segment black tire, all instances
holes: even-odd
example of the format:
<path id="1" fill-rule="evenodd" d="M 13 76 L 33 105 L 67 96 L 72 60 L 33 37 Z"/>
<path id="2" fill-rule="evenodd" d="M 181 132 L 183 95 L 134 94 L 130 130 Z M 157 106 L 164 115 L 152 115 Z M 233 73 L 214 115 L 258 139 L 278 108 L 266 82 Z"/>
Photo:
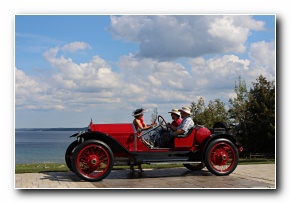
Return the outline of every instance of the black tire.
<path id="1" fill-rule="evenodd" d="M 219 176 L 227 175 L 233 172 L 237 166 L 239 158 L 238 150 L 237 149 L 233 143 L 227 139 L 220 138 L 215 140 L 211 141 L 206 149 L 205 154 L 205 159 L 204 157 L 205 164 L 208 170 L 212 173 Z"/>
<path id="2" fill-rule="evenodd" d="M 202 163 L 192 164 L 183 164 L 186 168 L 192 171 L 197 171 L 201 170 L 205 167 L 205 163 L 201 162 Z"/>
<path id="3" fill-rule="evenodd" d="M 100 181 L 109 175 L 113 167 L 114 163 L 114 158 L 113 153 L 109 146 L 102 141 L 94 140 L 87 140 L 79 145 L 75 150 L 72 157 L 72 166 L 73 170 L 77 176 L 86 181 L 94 182 L 95 181 Z"/>
<path id="4" fill-rule="evenodd" d="M 80 143 L 76 140 L 70 144 L 67 149 L 65 153 L 65 161 L 68 168 L 73 172 L 71 161 L 72 156 L 75 149 L 79 144 Z"/>

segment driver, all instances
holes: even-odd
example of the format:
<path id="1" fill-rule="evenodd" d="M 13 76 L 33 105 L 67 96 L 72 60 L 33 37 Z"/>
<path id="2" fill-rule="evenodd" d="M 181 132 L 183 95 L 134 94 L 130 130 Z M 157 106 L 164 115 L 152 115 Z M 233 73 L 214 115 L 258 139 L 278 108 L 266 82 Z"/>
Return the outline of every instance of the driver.
<path id="1" fill-rule="evenodd" d="M 161 138 L 162 140 L 163 146 L 167 147 L 171 147 L 173 141 L 175 137 L 179 136 L 177 135 L 186 136 L 189 130 L 194 127 L 194 123 L 191 117 L 191 109 L 187 107 L 182 107 L 182 108 L 178 110 L 180 112 L 182 120 L 181 124 L 177 127 L 176 127 L 171 124 L 167 124 L 168 127 L 172 130 L 170 133 L 166 133 L 162 134 Z"/>
<path id="2" fill-rule="evenodd" d="M 159 147 L 168 147 L 169 143 L 168 145 L 169 140 L 170 132 L 165 130 L 166 129 L 160 128 L 159 130 L 157 129 L 152 137 L 153 138 L 153 142 Z M 182 119 L 180 117 L 180 111 L 177 109 L 172 109 L 169 113 L 170 113 L 173 121 L 170 123 L 168 123 L 166 124 L 168 128 L 172 129 L 174 126 L 175 128 L 177 127 L 182 123 Z"/>
<path id="3" fill-rule="evenodd" d="M 172 124 L 172 126 L 177 127 L 181 124 L 182 120 L 180 117 L 181 116 L 179 110 L 177 109 L 171 109 L 173 110 L 167 113 L 171 113 L 171 117 L 173 121 L 172 122 L 171 124 L 169 122 L 167 125 L 170 129 Z"/>

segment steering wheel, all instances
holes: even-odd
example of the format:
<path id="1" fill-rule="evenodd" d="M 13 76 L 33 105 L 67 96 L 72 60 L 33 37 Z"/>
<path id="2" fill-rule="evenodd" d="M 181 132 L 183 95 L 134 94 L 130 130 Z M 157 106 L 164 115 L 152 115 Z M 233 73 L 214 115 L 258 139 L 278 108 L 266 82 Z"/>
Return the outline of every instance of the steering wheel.
<path id="1" fill-rule="evenodd" d="M 159 115 L 158 118 L 158 122 L 162 129 L 166 131 L 169 131 L 169 129 L 165 120 L 162 116 Z"/>

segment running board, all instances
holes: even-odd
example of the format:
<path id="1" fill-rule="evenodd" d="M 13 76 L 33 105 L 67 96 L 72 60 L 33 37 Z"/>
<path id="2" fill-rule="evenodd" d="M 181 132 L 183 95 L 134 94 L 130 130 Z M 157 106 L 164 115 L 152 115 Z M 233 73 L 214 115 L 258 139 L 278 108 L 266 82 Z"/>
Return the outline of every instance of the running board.
<path id="1" fill-rule="evenodd" d="M 151 165 L 155 165 L 170 164 L 199 164 L 203 162 L 197 161 L 177 161 L 175 162 L 148 162 L 150 163 L 144 162 L 147 164 Z"/>

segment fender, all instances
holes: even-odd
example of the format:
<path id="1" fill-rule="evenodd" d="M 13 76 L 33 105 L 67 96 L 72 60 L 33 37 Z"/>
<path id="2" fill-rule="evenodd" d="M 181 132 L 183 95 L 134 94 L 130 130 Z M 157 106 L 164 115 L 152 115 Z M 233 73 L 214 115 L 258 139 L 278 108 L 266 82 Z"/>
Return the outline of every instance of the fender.
<path id="1" fill-rule="evenodd" d="M 220 138 L 224 138 L 229 140 L 236 146 L 240 145 L 239 144 L 235 137 L 229 134 L 212 134 L 208 140 L 207 140 L 205 144 L 205 148 L 207 148 L 208 144 L 213 140 Z"/>
<path id="2" fill-rule="evenodd" d="M 74 134 L 74 138 L 75 137 L 82 142 L 87 140 L 91 140 L 91 139 L 103 141 L 105 143 L 111 148 L 114 153 L 120 153 L 126 152 L 124 153 L 132 154 L 115 139 L 107 134 L 100 132 L 85 132 L 81 134 Z"/>

